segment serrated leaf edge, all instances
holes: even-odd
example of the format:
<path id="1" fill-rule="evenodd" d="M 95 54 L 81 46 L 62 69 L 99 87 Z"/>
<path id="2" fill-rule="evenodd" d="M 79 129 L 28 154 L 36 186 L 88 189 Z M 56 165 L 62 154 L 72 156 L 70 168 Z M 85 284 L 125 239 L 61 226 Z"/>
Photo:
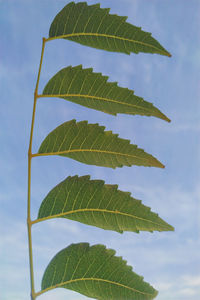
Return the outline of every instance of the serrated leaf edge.
<path id="1" fill-rule="evenodd" d="M 118 138 L 118 134 L 115 134 L 111 131 L 104 131 L 105 127 L 98 124 L 99 123 L 93 124 L 88 124 L 88 121 L 82 121 L 78 122 L 74 119 L 71 120 L 63 123 L 57 127 L 47 135 L 47 136 L 43 141 L 39 148 L 38 153 L 32 154 L 32 157 L 43 156 L 57 155 L 64 156 L 67 154 L 71 153 L 84 152 L 88 152 L 105 153 L 109 154 L 129 157 L 136 158 L 140 160 L 150 162 L 148 161 L 155 162 L 149 166 L 153 167 L 164 168 L 166 167 L 157 159 L 151 155 L 147 153 L 142 149 L 137 147 L 137 145 L 131 144 L 130 145 L 130 140 L 121 139 L 129 143 L 129 145 L 135 146 L 137 149 L 142 151 L 149 155 L 150 155 L 151 158 L 146 158 L 134 155 L 123 153 L 116 152 L 98 149 L 76 149 L 60 151 L 50 152 L 40 152 L 40 149 L 46 139 L 49 136 L 56 130 L 58 130 L 59 127 L 64 126 L 67 122 L 69 125 L 69 123 L 77 125 L 81 123 L 89 126 L 93 125 L 92 126 L 96 125 L 98 128 L 102 130 L 104 134 L 112 134 Z M 120 165 L 115 167 L 110 167 L 114 169 L 117 167 L 122 167 L 125 165 Z M 129 165 L 127 164 L 128 167 L 132 166 L 132 164 Z"/>
<path id="2" fill-rule="evenodd" d="M 49 291 L 50 290 L 61 287 L 64 285 L 79 281 L 85 281 L 83 280 L 89 281 L 89 280 L 106 282 L 107 283 L 111 283 L 111 284 L 126 288 L 135 292 L 137 292 L 141 294 L 153 297 L 156 297 L 158 293 L 158 291 L 154 289 L 154 295 L 149 293 L 143 292 L 136 289 L 130 287 L 126 285 L 113 281 L 100 278 L 90 277 L 92 278 L 84 278 L 72 279 L 68 281 L 63 282 L 47 288 L 45 289 L 43 289 L 39 292 L 34 295 L 38 296 Z M 91 249 L 93 247 L 100 247 L 105 250 L 111 253 L 112 253 L 108 258 L 108 259 L 114 256 L 119 259 L 119 261 L 132 271 L 133 271 L 133 267 L 128 265 L 127 266 L 127 261 L 125 260 L 120 256 L 115 256 L 116 252 L 114 249 L 112 249 L 106 248 L 106 246 L 101 244 L 97 244 L 92 246 L 91 247 L 89 243 L 87 243 L 83 242 L 85 243 L 73 244 L 69 245 L 68 247 L 63 249 L 56 254 L 52 259 L 46 269 L 46 271 L 48 267 L 57 256 L 61 253 L 67 249 L 71 246 L 76 245 L 81 245 L 83 244 Z M 136 274 L 142 281 L 144 278 L 144 277 L 137 274 Z M 148 286 L 150 286 L 149 282 L 148 284 L 147 282 Z"/>

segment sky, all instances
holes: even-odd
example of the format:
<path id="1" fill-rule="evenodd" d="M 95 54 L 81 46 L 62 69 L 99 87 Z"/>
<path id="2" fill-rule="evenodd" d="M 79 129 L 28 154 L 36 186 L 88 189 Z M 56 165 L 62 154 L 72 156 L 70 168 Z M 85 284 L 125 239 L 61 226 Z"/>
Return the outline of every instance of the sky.
<path id="1" fill-rule="evenodd" d="M 40 284 L 43 273 L 51 258 L 59 251 L 72 243 L 88 242 L 92 245 L 102 243 L 108 248 L 115 249 L 118 256 L 122 256 L 133 269 L 158 290 L 157 300 L 198 300 L 200 292 L 200 140 L 200 91 L 199 87 L 200 47 L 200 1 L 196 0 L 101 0 L 101 7 L 110 7 L 112 13 L 128 17 L 129 22 L 149 32 L 172 54 L 171 58 L 143 53 L 127 55 L 107 52 L 87 47 L 65 40 L 50 41 L 46 46 L 39 88 L 40 92 L 51 77 L 62 68 L 70 65 L 75 66 L 81 64 L 85 67 L 93 67 L 94 71 L 109 76 L 109 81 L 117 81 L 119 85 L 134 90 L 135 94 L 154 104 L 173 121 L 169 123 L 152 117 L 122 115 L 112 116 L 80 106 L 64 100 L 43 98 L 38 101 L 33 143 L 33 153 L 37 152 L 39 146 L 48 133 L 60 124 L 71 119 L 84 120 L 102 125 L 142 148 L 156 157 L 165 165 L 165 169 L 139 167 L 135 166 L 112 169 L 86 165 L 64 157 L 38 157 L 33 159 L 32 178 L 32 219 L 36 218 L 39 207 L 46 194 L 57 184 L 68 176 L 90 174 L 92 179 L 101 179 L 110 184 L 118 184 L 120 190 L 131 192 L 134 198 L 141 200 L 162 218 L 175 228 L 175 232 L 134 233 L 126 232 L 121 235 L 115 232 L 107 231 L 65 219 L 51 220 L 34 225 L 33 232 L 33 248 L 35 272 L 36 290 L 40 291 Z M 1 94 L 0 125 L 0 173 L 0 300 L 29 300 L 30 289 L 26 216 L 27 188 L 27 157 L 33 102 L 33 96 L 39 63 L 42 41 L 42 37 L 48 37 L 48 31 L 53 18 L 69 1 L 59 0 L 0 0 L 0 88 Z M 77 300 L 88 299 L 82 295 L 66 289 L 57 289 L 38 297 L 42 300 L 65 299 Z M 92 0 L 87 4 L 97 3 Z"/>

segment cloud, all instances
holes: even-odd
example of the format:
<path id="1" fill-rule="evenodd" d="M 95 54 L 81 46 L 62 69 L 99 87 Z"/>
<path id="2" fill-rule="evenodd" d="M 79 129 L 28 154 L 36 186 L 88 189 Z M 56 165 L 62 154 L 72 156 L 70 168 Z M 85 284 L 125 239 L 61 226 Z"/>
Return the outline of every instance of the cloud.
<path id="1" fill-rule="evenodd" d="M 200 275 L 198 276 L 191 276 L 191 275 L 189 276 L 187 275 L 182 277 L 183 282 L 186 286 L 195 287 L 199 287 L 200 289 Z"/>
<path id="2" fill-rule="evenodd" d="M 200 292 L 200 277 L 199 275 L 193 276 L 195 275 L 188 275 L 184 276 L 180 276 L 179 278 L 175 278 L 169 282 L 169 278 L 168 281 L 165 278 L 165 282 L 159 281 L 155 282 L 156 287 L 157 287 L 160 292 L 157 298 L 159 300 L 189 300 L 187 299 L 194 300 L 192 299 L 197 300 Z"/>

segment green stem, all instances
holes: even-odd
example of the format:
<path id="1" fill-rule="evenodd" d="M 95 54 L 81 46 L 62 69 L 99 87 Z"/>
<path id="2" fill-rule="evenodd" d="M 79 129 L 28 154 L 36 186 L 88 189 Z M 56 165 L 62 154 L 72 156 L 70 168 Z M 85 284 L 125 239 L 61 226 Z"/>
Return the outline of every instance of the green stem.
<path id="1" fill-rule="evenodd" d="M 31 219 L 31 169 L 32 151 L 32 147 L 33 133 L 35 118 L 36 104 L 38 96 L 38 89 L 41 71 L 42 64 L 45 45 L 46 40 L 47 39 L 43 38 L 42 48 L 40 62 L 39 68 L 36 85 L 34 95 L 34 100 L 32 118 L 29 147 L 28 154 L 28 189 L 27 210 L 27 219 L 28 235 L 29 255 L 30 274 L 31 292 L 31 300 L 35 300 L 37 296 L 35 292 L 34 279 L 33 257 L 32 244 L 32 239 L 31 228 L 32 224 Z"/>

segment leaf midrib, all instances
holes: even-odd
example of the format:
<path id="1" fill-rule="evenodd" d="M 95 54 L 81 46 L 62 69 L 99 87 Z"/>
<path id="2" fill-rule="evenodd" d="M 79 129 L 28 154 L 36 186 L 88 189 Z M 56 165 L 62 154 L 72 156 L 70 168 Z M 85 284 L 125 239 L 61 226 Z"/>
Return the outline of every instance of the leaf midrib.
<path id="1" fill-rule="evenodd" d="M 157 160 L 154 158 L 150 159 L 133 155 L 122 153 L 110 151 L 94 149 L 74 149 L 72 150 L 68 150 L 55 152 L 39 153 L 32 154 L 32 157 L 43 156 L 55 155 L 59 155 L 71 153 L 80 152 L 91 152 L 104 153 L 109 154 L 129 157 L 144 161 L 145 159 L 148 162 L 154 160 L 152 161 Z M 162 168 L 164 168 L 164 165 L 158 161 L 154 161 L 158 164 L 155 165 L 159 165 Z"/>
<path id="2" fill-rule="evenodd" d="M 143 109 L 149 112 L 150 113 L 152 113 L 152 109 L 151 108 L 147 108 L 141 105 L 142 106 L 138 106 L 138 105 L 125 102 L 123 102 L 113 99 L 102 97 L 97 96 L 93 95 L 81 94 L 45 94 L 41 95 L 38 95 L 38 98 L 51 97 L 58 97 L 56 98 L 65 97 L 79 97 L 95 99 L 104 101 L 111 102 L 119 104 L 126 105 L 131 107 L 135 107 L 141 109 Z"/>
<path id="3" fill-rule="evenodd" d="M 63 217 L 63 216 L 77 213 L 82 212 L 87 212 L 91 211 L 92 212 L 101 212 L 117 214 L 130 217 L 134 219 L 138 219 L 144 221 L 149 222 L 156 225 L 160 226 L 164 228 L 168 227 L 156 222 L 140 217 L 126 213 L 118 211 L 109 210 L 107 209 L 102 209 L 88 208 L 86 209 L 78 209 L 65 212 L 59 214 L 51 215 L 47 217 L 37 219 L 33 221 L 32 220 L 32 224 L 44 221 L 50 219 L 59 217 Z"/>
<path id="4" fill-rule="evenodd" d="M 64 282 L 60 283 L 45 289 L 40 292 L 36 293 L 37 296 L 41 295 L 41 294 L 46 292 L 55 288 L 58 288 L 68 284 L 80 281 L 100 281 L 115 285 L 119 286 L 123 288 L 125 288 L 138 293 L 149 296 L 153 296 L 154 295 L 144 292 L 140 291 L 136 289 L 130 287 L 126 285 L 109 280 L 98 278 L 94 278 L 90 277 L 92 278 L 82 278 L 74 279 Z"/>
<path id="5" fill-rule="evenodd" d="M 79 36 L 94 36 L 105 37 L 110 38 L 117 39 L 134 43 L 136 43 L 149 47 L 151 47 L 157 50 L 159 54 L 160 53 L 163 53 L 168 56 L 171 57 L 171 54 L 166 51 L 162 50 L 155 46 L 144 42 L 135 40 L 122 37 L 118 36 L 111 35 L 98 33 L 87 33 L 81 32 L 79 33 L 75 33 L 63 35 L 52 37 L 51 37 L 45 40 L 48 41 L 56 39 L 72 37 Z"/>

